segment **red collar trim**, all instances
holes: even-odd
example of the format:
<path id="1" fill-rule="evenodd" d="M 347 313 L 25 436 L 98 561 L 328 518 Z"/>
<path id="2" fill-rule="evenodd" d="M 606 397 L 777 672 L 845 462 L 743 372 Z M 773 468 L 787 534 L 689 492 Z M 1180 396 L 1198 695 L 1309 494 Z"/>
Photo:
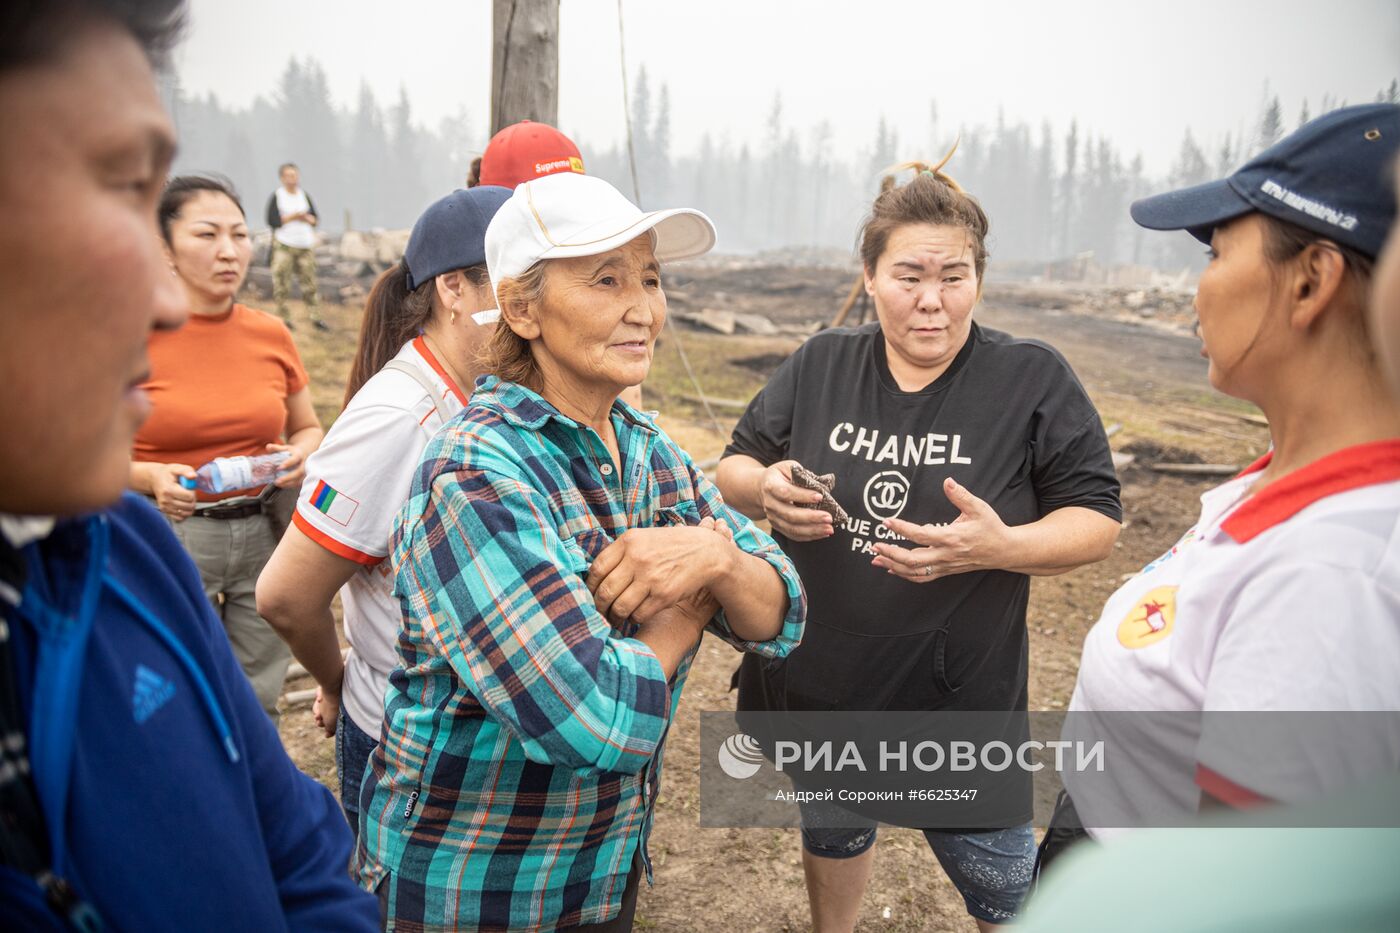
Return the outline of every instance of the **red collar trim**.
<path id="1" fill-rule="evenodd" d="M 1274 452 L 1272 447 L 1235 477 L 1237 479 L 1250 474 L 1262 471 L 1271 461 Z"/>
<path id="2" fill-rule="evenodd" d="M 1272 483 L 1238 507 L 1221 525 L 1221 529 L 1238 543 L 1242 544 L 1271 528 L 1291 518 L 1305 508 L 1327 497 L 1363 487 L 1400 480 L 1400 439 L 1392 439 L 1344 448 L 1287 475 Z M 1270 451 L 1239 475 L 1244 476 L 1262 470 L 1273 458 Z"/>
<path id="3" fill-rule="evenodd" d="M 463 406 L 467 405 L 468 399 L 451 376 L 431 351 L 421 334 L 413 339 L 414 347 L 434 371 L 446 384 L 458 400 Z"/>

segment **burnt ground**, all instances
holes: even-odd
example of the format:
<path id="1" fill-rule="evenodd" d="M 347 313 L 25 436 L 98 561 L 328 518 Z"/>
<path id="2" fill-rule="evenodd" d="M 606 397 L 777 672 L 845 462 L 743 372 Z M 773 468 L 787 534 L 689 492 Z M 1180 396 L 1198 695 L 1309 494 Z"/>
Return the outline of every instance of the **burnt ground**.
<path id="1" fill-rule="evenodd" d="M 1177 323 L 1142 322 L 1100 297 L 1090 302 L 1051 286 L 998 289 L 990 285 L 977 318 L 988 326 L 1052 343 L 1069 359 L 1109 425 L 1119 425 L 1112 442 L 1116 450 L 1137 456 L 1122 473 L 1126 525 L 1110 559 L 1062 576 L 1033 580 L 1029 616 L 1031 709 L 1063 709 L 1072 691 L 1082 642 L 1106 598 L 1124 578 L 1169 547 L 1197 515 L 1199 494 L 1219 479 L 1180 478 L 1151 471 L 1147 465 L 1159 461 L 1245 465 L 1267 448 L 1268 434 L 1250 407 L 1211 391 L 1197 341 Z M 809 929 L 796 829 L 701 829 L 698 817 L 699 711 L 733 709 L 728 679 L 739 658 L 727 645 L 708 638 L 702 646 L 669 739 L 665 774 L 652 841 L 657 884 L 641 892 L 636 929 L 666 931 L 781 931 Z M 644 391 L 668 431 L 700 461 L 718 454 L 741 404 L 800 341 L 793 337 L 723 336 L 687 328 L 667 329 Z M 673 310 L 723 309 L 761 313 L 780 324 L 830 320 L 850 286 L 854 271 L 713 261 L 668 269 L 668 292 Z M 860 931 L 932 931 L 976 929 L 917 831 L 885 828 L 881 831 L 873 877 L 857 924 Z M 358 308 L 330 307 L 328 315 L 338 329 L 327 337 L 301 328 L 295 333 L 312 376 L 317 406 L 328 424 L 335 414 L 358 322 Z M 282 738 L 302 769 L 335 790 L 332 742 L 320 737 L 303 706 L 283 715 Z M 694 399 L 698 394 L 681 360 L 681 350 L 713 404 L 714 422 Z"/>

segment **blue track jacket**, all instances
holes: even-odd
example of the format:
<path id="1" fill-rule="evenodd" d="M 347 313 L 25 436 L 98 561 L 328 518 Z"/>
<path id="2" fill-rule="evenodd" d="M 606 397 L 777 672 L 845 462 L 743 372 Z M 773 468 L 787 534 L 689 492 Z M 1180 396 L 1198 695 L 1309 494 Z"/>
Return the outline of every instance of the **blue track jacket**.
<path id="1" fill-rule="evenodd" d="M 351 835 L 332 794 L 294 767 L 245 678 L 204 593 L 197 571 L 161 516 L 141 498 L 130 494 L 104 513 L 59 523 L 50 537 L 22 548 L 29 572 L 18 608 L 0 600 L 15 650 L 17 684 L 27 720 L 30 765 L 46 821 L 54 870 L 95 908 L 106 931 L 378 930 L 376 899 L 354 887 L 347 872 Z M 0 930 L 35 918 L 32 881 L 11 870 L 0 869 Z"/>

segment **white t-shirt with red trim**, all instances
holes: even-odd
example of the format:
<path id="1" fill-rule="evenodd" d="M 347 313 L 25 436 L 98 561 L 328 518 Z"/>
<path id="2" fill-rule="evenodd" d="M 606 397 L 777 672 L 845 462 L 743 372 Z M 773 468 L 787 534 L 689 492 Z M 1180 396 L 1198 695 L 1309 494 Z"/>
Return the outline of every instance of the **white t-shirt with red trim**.
<path id="1" fill-rule="evenodd" d="M 363 565 L 341 590 L 346 636 L 350 643 L 341 700 L 351 721 L 373 737 L 379 736 L 388 675 L 397 664 L 395 644 L 401 623 L 400 603 L 393 593 L 393 573 L 386 559 L 395 515 L 407 500 L 420 453 L 444 422 L 438 408 L 449 418 L 464 408 L 466 398 L 420 336 L 404 346 L 394 358 L 421 369 L 435 388 L 437 401 L 409 374 L 389 369 L 380 370 L 363 385 L 334 423 L 317 451 L 310 457 L 293 521 L 302 532 L 334 554 Z"/>
<path id="2" fill-rule="evenodd" d="M 1219 716 L 1216 711 L 1400 711 L 1400 439 L 1347 448 L 1250 492 L 1269 455 L 1229 482 L 1203 494 L 1200 520 L 1171 548 L 1112 595 L 1086 639 L 1070 712 L 1106 714 L 1069 720 L 1065 737 L 1089 728 L 1118 757 L 1106 775 L 1066 773 L 1063 779 L 1086 826 L 1101 836 L 1127 813 L 1146 826 L 1160 813 L 1195 814 L 1202 790 L 1231 805 L 1245 806 L 1267 800 L 1298 803 L 1379 774 L 1400 770 L 1400 716 L 1344 717 L 1346 728 L 1331 730 L 1303 717 Z M 1117 711 L 1174 711 L 1189 715 L 1151 718 L 1105 715 Z"/>

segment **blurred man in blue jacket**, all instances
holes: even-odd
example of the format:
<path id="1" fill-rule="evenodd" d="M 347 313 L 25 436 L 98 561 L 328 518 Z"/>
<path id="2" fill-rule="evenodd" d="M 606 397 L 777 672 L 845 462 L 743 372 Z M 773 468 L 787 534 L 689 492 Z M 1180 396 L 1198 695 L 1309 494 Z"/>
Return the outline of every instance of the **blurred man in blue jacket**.
<path id="1" fill-rule="evenodd" d="M 133 433 L 147 413 L 145 345 L 151 329 L 179 327 L 186 315 L 182 296 L 160 251 L 155 210 L 173 151 L 173 131 L 157 97 L 150 60 L 169 47 L 184 13 L 176 0 L 8 0 L 0 12 L 0 317 L 0 364 L 6 395 L 0 414 L 0 909 L 0 928 L 31 930 L 373 930 L 379 923 L 374 899 L 354 889 L 347 873 L 350 834 L 330 793 L 296 770 L 248 686 L 202 591 L 198 574 L 157 512 L 137 497 L 123 494 Z"/>

